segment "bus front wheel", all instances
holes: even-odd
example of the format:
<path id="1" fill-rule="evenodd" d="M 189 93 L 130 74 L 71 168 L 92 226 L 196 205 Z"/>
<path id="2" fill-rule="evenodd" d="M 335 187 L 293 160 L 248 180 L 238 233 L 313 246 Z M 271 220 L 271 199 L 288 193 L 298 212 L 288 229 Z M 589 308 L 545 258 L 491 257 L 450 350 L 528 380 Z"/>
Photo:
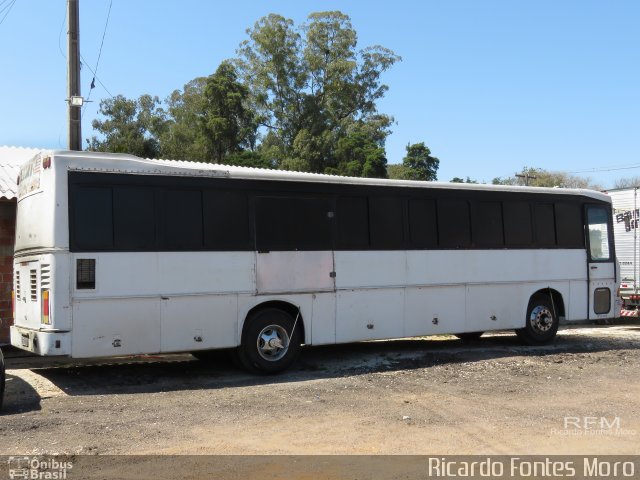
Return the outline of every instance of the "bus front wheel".
<path id="1" fill-rule="evenodd" d="M 525 327 L 516 330 L 517 337 L 525 344 L 534 346 L 548 344 L 553 340 L 557 332 L 559 324 L 559 320 L 556 314 L 554 306 L 550 298 L 546 295 L 536 295 L 530 299 L 528 307 Z"/>
<path id="2" fill-rule="evenodd" d="M 265 308 L 254 313 L 247 318 L 240 345 L 236 352 L 240 364 L 253 373 L 274 374 L 289 368 L 296 360 L 301 350 L 302 336 L 302 330 L 301 319 L 297 321 L 286 312 L 276 308 Z"/>

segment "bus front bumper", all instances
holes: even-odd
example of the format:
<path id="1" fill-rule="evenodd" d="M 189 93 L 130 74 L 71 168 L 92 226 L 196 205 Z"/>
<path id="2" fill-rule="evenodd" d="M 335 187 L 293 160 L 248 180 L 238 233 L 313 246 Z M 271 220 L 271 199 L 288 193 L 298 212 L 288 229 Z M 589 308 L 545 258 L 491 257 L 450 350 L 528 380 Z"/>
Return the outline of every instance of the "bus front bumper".
<path id="1" fill-rule="evenodd" d="M 13 346 L 41 356 L 58 356 L 71 354 L 71 333 L 63 331 L 55 331 L 37 330 L 15 326 L 10 326 L 10 341 Z"/>

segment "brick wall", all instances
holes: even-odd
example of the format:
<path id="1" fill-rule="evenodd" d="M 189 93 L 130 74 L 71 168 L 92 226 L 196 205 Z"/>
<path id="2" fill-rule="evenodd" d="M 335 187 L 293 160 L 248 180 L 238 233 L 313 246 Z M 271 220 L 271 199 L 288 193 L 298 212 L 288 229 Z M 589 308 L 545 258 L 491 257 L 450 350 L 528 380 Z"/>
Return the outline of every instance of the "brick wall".
<path id="1" fill-rule="evenodd" d="M 11 293 L 13 286 L 13 252 L 15 236 L 16 201 L 8 201 L 4 199 L 0 201 L 0 345 L 5 344 L 9 342 L 9 327 L 13 321 L 12 316 Z"/>

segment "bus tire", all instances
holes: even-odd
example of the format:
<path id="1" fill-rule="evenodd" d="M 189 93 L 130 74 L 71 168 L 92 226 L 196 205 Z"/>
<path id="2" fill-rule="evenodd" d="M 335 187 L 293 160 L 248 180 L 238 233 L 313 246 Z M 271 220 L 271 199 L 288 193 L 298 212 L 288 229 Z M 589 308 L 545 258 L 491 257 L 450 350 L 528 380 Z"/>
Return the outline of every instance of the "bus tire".
<path id="1" fill-rule="evenodd" d="M 291 366 L 296 360 L 300 353 L 302 340 L 302 326 L 299 318 L 297 323 L 287 312 L 276 308 L 265 308 L 254 313 L 247 318 L 243 332 L 241 344 L 236 351 L 237 358 L 243 367 L 252 373 L 271 374 L 282 372 Z"/>
<path id="2" fill-rule="evenodd" d="M 481 336 L 482 336 L 484 332 L 466 332 L 462 333 L 458 333 L 453 335 L 464 342 L 473 342 L 479 340 Z"/>
<path id="3" fill-rule="evenodd" d="M 555 338 L 559 325 L 559 321 L 550 298 L 547 295 L 540 294 L 532 296 L 528 306 L 525 327 L 515 331 L 521 342 L 527 345 L 536 346 L 548 344 Z"/>

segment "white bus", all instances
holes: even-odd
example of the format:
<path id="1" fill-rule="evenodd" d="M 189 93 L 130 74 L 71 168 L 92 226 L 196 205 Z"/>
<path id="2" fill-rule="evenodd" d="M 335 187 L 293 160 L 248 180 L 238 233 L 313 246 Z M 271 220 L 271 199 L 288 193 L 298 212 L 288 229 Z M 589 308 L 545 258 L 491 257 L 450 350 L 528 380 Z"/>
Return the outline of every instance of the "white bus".
<path id="1" fill-rule="evenodd" d="M 173 161 L 148 160 L 126 155 L 55 151 L 43 151 L 21 168 L 15 246 L 15 323 L 11 330 L 11 344 L 37 354 L 95 357 L 167 352 L 201 352 L 232 347 L 248 370 L 276 373 L 292 364 L 303 344 L 315 345 L 451 333 L 468 339 L 490 330 L 514 329 L 523 342 L 535 345 L 551 342 L 560 323 L 614 318 L 619 311 L 610 199 L 604 194 L 586 190 L 530 188 L 352 178 Z"/>

